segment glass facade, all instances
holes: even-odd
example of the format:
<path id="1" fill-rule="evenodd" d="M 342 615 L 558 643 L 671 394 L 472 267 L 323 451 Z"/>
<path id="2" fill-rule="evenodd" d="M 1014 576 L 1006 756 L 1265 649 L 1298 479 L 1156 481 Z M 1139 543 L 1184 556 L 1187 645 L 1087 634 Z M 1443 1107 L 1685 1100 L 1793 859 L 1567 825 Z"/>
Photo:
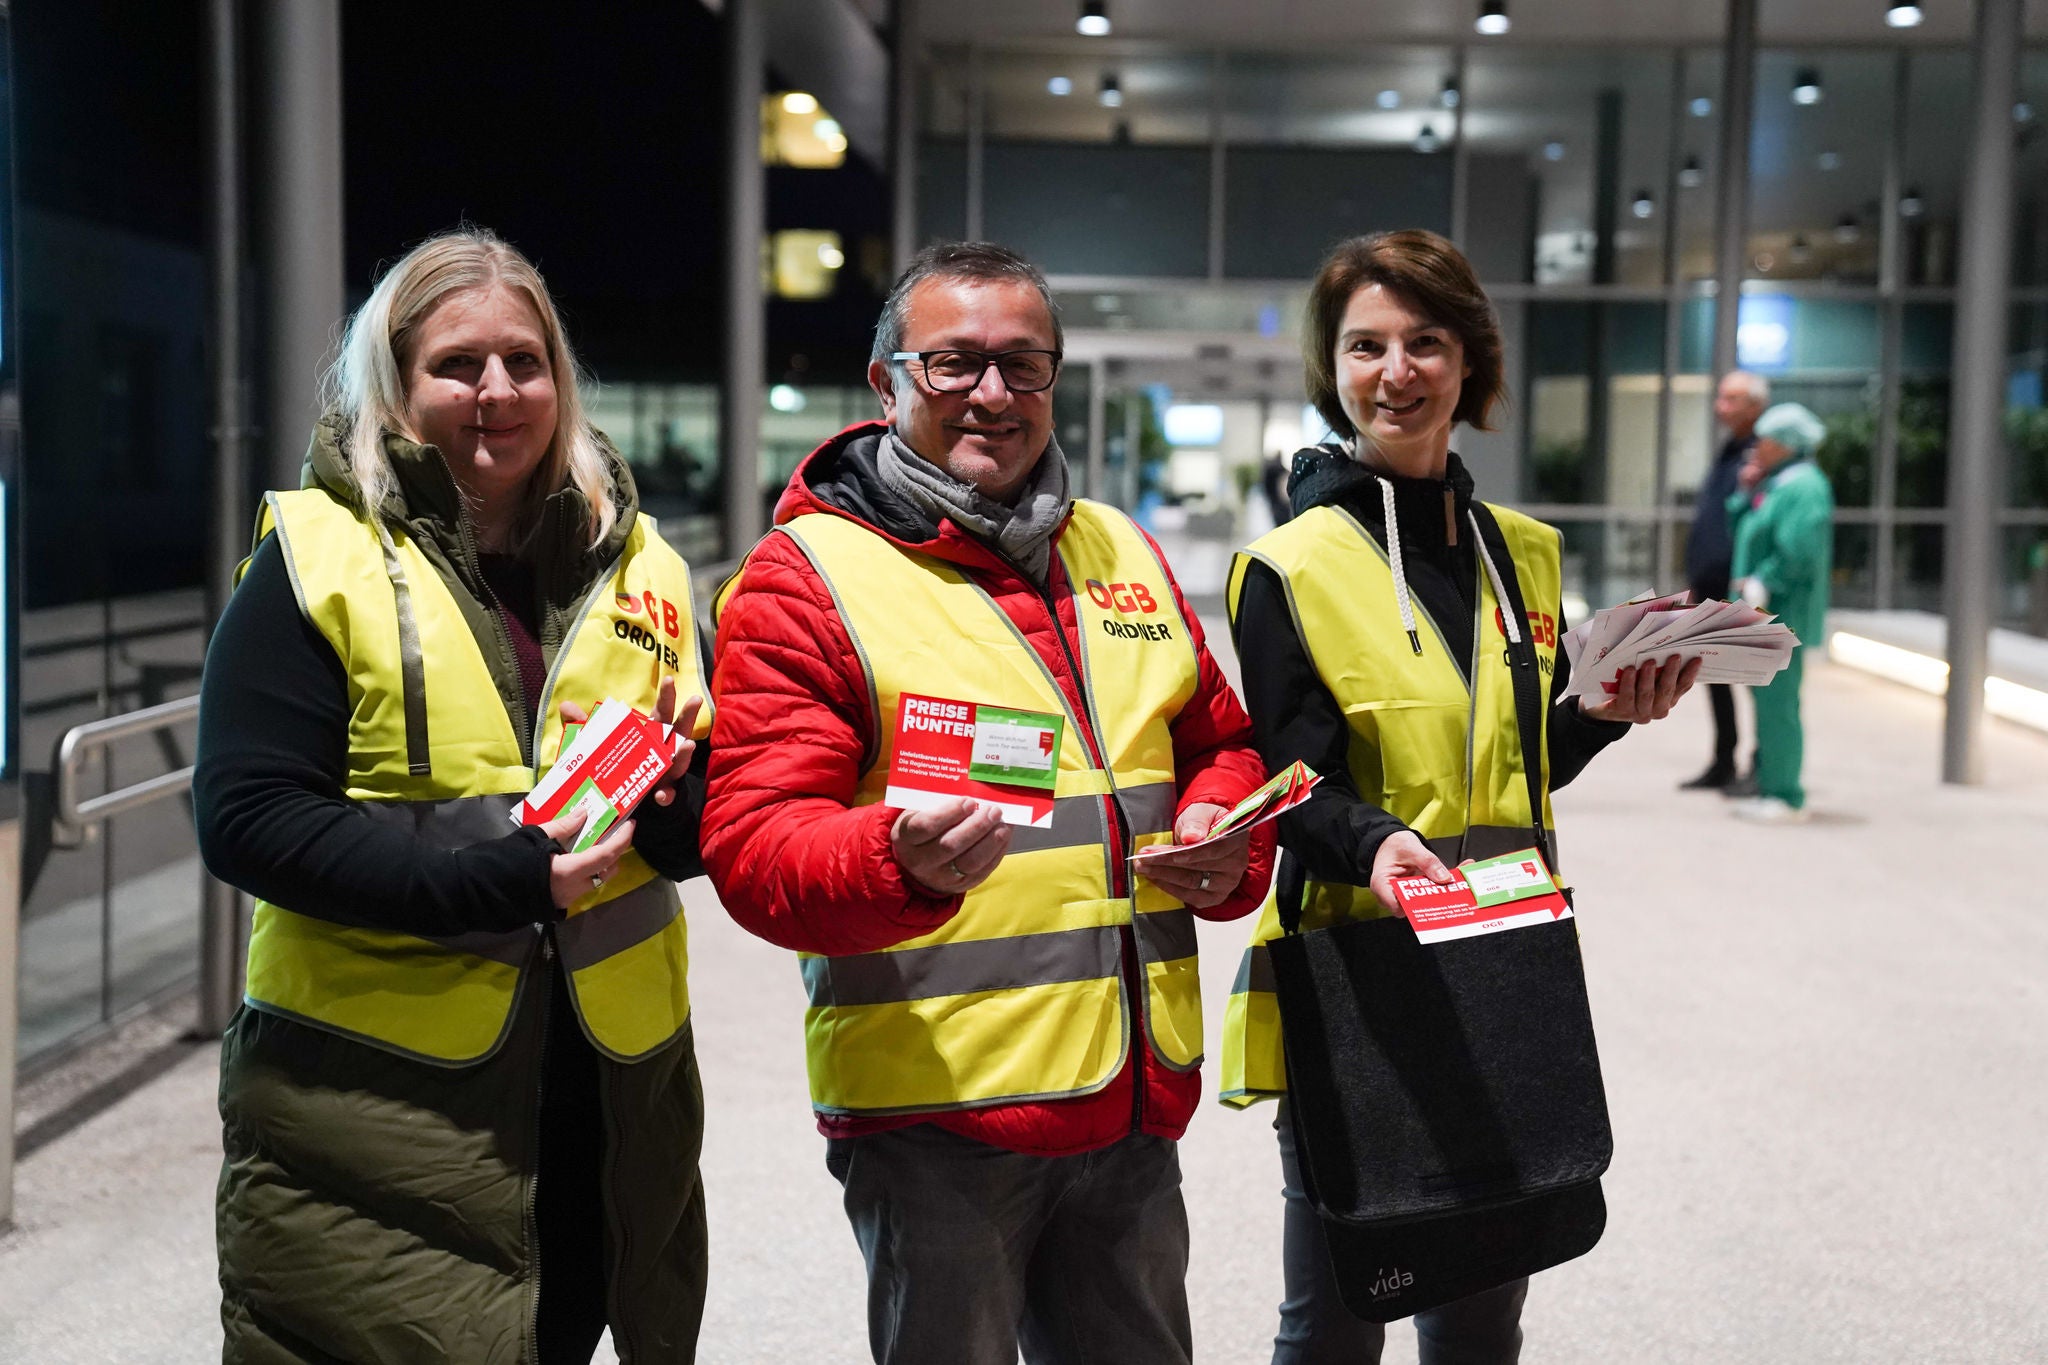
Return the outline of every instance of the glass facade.
<path id="1" fill-rule="evenodd" d="M 1592 601 L 1678 580 L 1693 496 L 1720 440 L 1711 418 L 1722 54 L 1718 48 L 1448 46 L 1416 44 L 1334 54 L 1148 49 L 1132 56 L 964 49 L 934 59 L 925 95 L 919 212 L 927 239 L 973 230 L 1032 254 L 1052 274 L 1076 342 L 1108 360 L 1109 401 L 1162 383 L 1185 402 L 1255 393 L 1272 406 L 1299 402 L 1299 361 L 1275 358 L 1297 331 L 1308 278 L 1332 241 L 1393 226 L 1430 226 L 1459 240 L 1494 296 L 1508 345 L 1511 400 L 1492 433 L 1461 431 L 1458 446 L 1493 495 L 1512 498 L 1565 529 L 1573 589 Z M 1740 335 L 1741 363 L 1771 380 L 1774 398 L 1806 403 L 1828 426 L 1819 457 L 1838 495 L 1836 601 L 1842 605 L 1939 609 L 1957 234 L 1971 102 L 1969 53 L 1961 47 L 1908 47 L 1768 47 L 1756 55 Z M 2048 50 L 2023 53 L 2015 202 L 2014 301 L 2007 376 L 2010 496 L 2004 511 L 2007 624 L 2043 619 L 2048 497 L 2048 136 Z M 1193 359 L 1163 372 L 1142 358 L 1176 349 Z M 1234 496 L 1227 470 L 1214 498 Z"/>

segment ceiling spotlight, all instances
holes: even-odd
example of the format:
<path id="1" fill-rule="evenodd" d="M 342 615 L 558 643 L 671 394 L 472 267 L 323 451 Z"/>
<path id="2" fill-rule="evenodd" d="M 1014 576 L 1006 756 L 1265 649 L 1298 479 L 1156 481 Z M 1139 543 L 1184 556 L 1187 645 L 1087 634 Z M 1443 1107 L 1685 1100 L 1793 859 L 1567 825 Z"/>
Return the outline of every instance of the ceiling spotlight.
<path id="1" fill-rule="evenodd" d="M 1917 187 L 1908 186 L 1903 192 L 1898 204 L 1898 211 L 1901 216 L 1907 218 L 1918 218 L 1925 210 L 1924 201 Z"/>
<path id="2" fill-rule="evenodd" d="M 1055 75 L 1048 80 L 1047 90 L 1050 95 L 1057 97 L 1064 97 L 1071 94 L 1073 87 L 1072 79 L 1064 75 Z"/>
<path id="3" fill-rule="evenodd" d="M 1631 200 L 1630 207 L 1631 213 L 1638 219 L 1647 219 L 1654 215 L 1655 206 L 1653 197 L 1648 188 L 1638 190 Z"/>
<path id="4" fill-rule="evenodd" d="M 1703 119 L 1711 116 L 1713 109 L 1713 101 L 1709 96 L 1694 96 L 1689 103 L 1689 111 L 1693 117 Z"/>
<path id="5" fill-rule="evenodd" d="M 818 246 L 817 253 L 821 266 L 829 270 L 838 270 L 845 265 L 845 257 L 841 248 L 836 243 L 826 242 Z"/>
<path id="6" fill-rule="evenodd" d="M 1698 188 L 1704 181 L 1704 173 L 1697 156 L 1690 156 L 1677 174 L 1677 182 L 1681 188 L 1689 189 Z"/>
<path id="7" fill-rule="evenodd" d="M 1821 171 L 1832 171 L 1838 169 L 1840 162 L 1839 154 L 1832 150 L 1825 150 L 1818 154 L 1817 165 Z"/>
<path id="8" fill-rule="evenodd" d="M 814 95 L 801 91 L 791 91 L 784 94 L 781 99 L 781 108 L 789 114 L 802 115 L 816 112 L 819 106 Z"/>
<path id="9" fill-rule="evenodd" d="M 1844 244 L 1851 244 L 1860 239 L 1861 229 L 1853 214 L 1844 214 L 1838 221 L 1833 231 L 1835 241 Z"/>
<path id="10" fill-rule="evenodd" d="M 1556 162 L 1561 161 L 1566 153 L 1566 146 L 1564 142 L 1555 138 L 1544 143 L 1541 150 L 1543 156 L 1547 161 Z"/>
<path id="11" fill-rule="evenodd" d="M 1100 77 L 1098 100 L 1103 108 L 1117 108 L 1122 106 L 1124 99 L 1117 74 L 1113 72 L 1106 72 Z"/>
<path id="12" fill-rule="evenodd" d="M 1393 110 L 1398 108 L 1401 102 L 1401 98 L 1398 92 L 1392 89 L 1386 89 L 1379 92 L 1375 98 L 1375 103 L 1380 110 Z"/>
<path id="13" fill-rule="evenodd" d="M 1424 154 L 1431 154 L 1439 150 L 1442 142 L 1431 124 L 1425 123 L 1419 132 L 1414 145 L 1417 152 Z"/>
<path id="14" fill-rule="evenodd" d="M 1499 36 L 1507 33 L 1511 26 L 1506 11 L 1506 0 L 1483 0 L 1475 25 L 1476 32 L 1485 36 Z"/>
<path id="15" fill-rule="evenodd" d="M 1075 25 L 1076 32 L 1082 36 L 1097 37 L 1107 36 L 1112 31 L 1103 0 L 1083 0 Z"/>
<path id="16" fill-rule="evenodd" d="M 1804 234 L 1794 235 L 1790 243 L 1787 254 L 1789 260 L 1795 264 L 1802 264 L 1809 260 L 1812 254 L 1810 242 Z"/>
<path id="17" fill-rule="evenodd" d="M 1450 76 L 1445 78 L 1439 97 L 1439 104 L 1446 109 L 1456 109 L 1461 101 L 1461 90 L 1456 76 Z"/>
<path id="18" fill-rule="evenodd" d="M 1891 3 L 1886 6 L 1885 21 L 1888 26 L 1895 28 L 1907 28 L 1916 27 L 1922 23 L 1924 17 L 1921 5 L 1912 3 Z"/>
<path id="19" fill-rule="evenodd" d="M 1795 73 L 1790 97 L 1796 105 L 1809 106 L 1819 103 L 1823 97 L 1819 73 L 1815 67 L 1801 67 Z"/>

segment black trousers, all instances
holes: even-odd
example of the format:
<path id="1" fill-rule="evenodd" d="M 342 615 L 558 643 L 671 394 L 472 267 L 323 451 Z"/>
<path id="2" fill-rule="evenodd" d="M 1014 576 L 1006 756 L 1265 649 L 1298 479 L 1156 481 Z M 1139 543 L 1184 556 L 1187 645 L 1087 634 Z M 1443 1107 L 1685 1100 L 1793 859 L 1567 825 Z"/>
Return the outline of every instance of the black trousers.
<path id="1" fill-rule="evenodd" d="M 601 1176 L 604 1157 L 604 1124 L 597 1053 L 583 1033 L 567 990 L 566 974 L 555 961 L 549 968 L 551 994 L 543 1069 L 535 1211 L 541 1271 L 537 1327 L 538 1358 L 542 1365 L 588 1365 L 607 1325 L 608 1247 L 604 1222 Z"/>

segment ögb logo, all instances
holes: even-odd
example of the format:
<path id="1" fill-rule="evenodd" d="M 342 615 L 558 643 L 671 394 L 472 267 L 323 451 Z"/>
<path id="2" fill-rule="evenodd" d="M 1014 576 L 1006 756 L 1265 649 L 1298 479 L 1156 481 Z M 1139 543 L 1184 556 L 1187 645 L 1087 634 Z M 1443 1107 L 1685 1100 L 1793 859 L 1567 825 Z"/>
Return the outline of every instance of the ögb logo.
<path id="1" fill-rule="evenodd" d="M 650 589 L 638 597 L 625 593 L 615 594 L 616 605 L 629 615 L 646 614 L 650 628 L 658 628 L 671 638 L 678 638 L 681 628 L 681 616 L 675 604 L 656 596 Z"/>
<path id="2" fill-rule="evenodd" d="M 1555 618 L 1550 614 L 1531 610 L 1526 613 L 1530 626 L 1530 635 L 1532 643 L 1555 649 L 1557 641 Z M 1501 609 L 1497 606 L 1494 616 L 1496 627 L 1503 639 L 1507 633 Z"/>
<path id="3" fill-rule="evenodd" d="M 1123 614 L 1155 614 L 1160 608 L 1146 585 L 1139 583 L 1115 583 L 1106 585 L 1098 580 L 1090 579 L 1085 581 L 1085 587 L 1092 601 L 1100 608 L 1111 609 Z"/>

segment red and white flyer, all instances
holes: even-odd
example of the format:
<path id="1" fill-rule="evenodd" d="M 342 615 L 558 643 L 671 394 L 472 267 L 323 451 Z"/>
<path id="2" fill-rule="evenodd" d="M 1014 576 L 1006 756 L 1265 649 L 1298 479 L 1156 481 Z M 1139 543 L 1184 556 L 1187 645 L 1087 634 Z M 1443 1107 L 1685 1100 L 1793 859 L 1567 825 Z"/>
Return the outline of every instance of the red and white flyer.
<path id="1" fill-rule="evenodd" d="M 925 810 L 961 796 L 996 806 L 1007 824 L 1045 829 L 1051 825 L 1059 751 L 1064 725 L 1062 716 L 905 693 L 899 703 L 885 803 L 901 809 Z"/>
<path id="2" fill-rule="evenodd" d="M 1455 868 L 1453 881 L 1441 885 L 1427 877 L 1399 878 L 1393 884 L 1401 913 L 1409 920 L 1420 942 L 1431 943 L 1494 933 L 1574 917 L 1570 905 L 1534 848 L 1471 863 Z"/>
<path id="3" fill-rule="evenodd" d="M 515 825 L 542 824 L 574 810 L 585 814 L 584 823 L 567 851 L 578 852 L 595 843 L 617 821 L 626 817 L 663 777 L 680 749 L 681 741 L 671 726 L 664 726 L 619 700 L 606 699 L 563 749 L 554 766 L 511 814 Z"/>

